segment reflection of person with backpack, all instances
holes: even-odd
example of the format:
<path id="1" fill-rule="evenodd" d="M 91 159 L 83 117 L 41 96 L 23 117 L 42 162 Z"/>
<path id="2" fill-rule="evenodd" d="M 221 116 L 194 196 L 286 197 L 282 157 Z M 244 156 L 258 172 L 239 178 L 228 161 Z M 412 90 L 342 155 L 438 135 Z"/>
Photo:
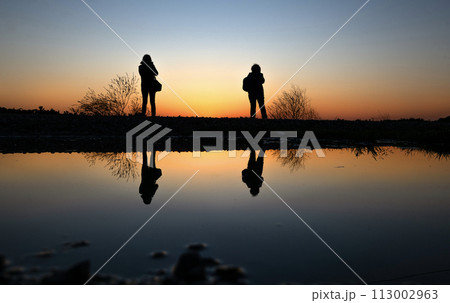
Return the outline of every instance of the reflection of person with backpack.
<path id="1" fill-rule="evenodd" d="M 262 176 L 263 171 L 264 155 L 264 150 L 261 150 L 258 155 L 258 157 L 256 160 L 256 152 L 252 148 L 250 155 L 248 163 L 247 168 L 242 171 L 242 180 L 247 186 L 250 190 L 251 196 L 257 196 L 263 183 L 264 178 Z"/>
<path id="2" fill-rule="evenodd" d="M 267 114 L 266 109 L 264 103 L 264 90 L 262 85 L 265 81 L 259 65 L 258 64 L 254 64 L 251 69 L 252 73 L 251 71 L 246 78 L 244 78 L 243 85 L 243 90 L 248 92 L 249 99 L 251 108 L 250 109 L 250 117 L 254 118 L 256 114 L 256 102 L 258 101 L 259 106 L 261 113 L 263 119 L 267 119 Z"/>

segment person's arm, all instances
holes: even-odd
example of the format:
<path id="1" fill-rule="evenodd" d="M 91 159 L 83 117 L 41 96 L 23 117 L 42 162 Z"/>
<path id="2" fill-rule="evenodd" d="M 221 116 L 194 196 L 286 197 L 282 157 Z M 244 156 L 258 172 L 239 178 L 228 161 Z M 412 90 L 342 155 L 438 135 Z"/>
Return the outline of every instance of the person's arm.
<path id="1" fill-rule="evenodd" d="M 155 75 L 153 76 L 156 76 L 158 75 L 158 71 L 155 66 L 156 65 L 152 64 L 152 68 L 153 72 L 151 72 Z"/>
<path id="2" fill-rule="evenodd" d="M 264 84 L 265 82 L 265 80 L 262 73 L 261 74 L 261 84 Z"/>

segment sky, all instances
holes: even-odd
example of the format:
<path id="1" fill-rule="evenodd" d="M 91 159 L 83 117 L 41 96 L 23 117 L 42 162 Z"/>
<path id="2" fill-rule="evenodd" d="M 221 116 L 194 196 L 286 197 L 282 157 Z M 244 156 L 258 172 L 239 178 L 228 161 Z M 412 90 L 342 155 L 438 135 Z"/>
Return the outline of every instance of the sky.
<path id="1" fill-rule="evenodd" d="M 264 85 L 267 107 L 278 95 L 270 99 L 278 90 L 366 1 L 359 0 L 235 1 L 148 1 L 85 0 L 123 40 L 118 37 L 80 0 L 35 0 L 31 1 L 1 0 L 0 5 L 0 106 L 26 109 L 41 106 L 64 111 L 83 97 L 89 87 L 100 93 L 115 75 L 136 74 L 142 56 L 147 53 L 151 55 L 163 83 L 163 89 L 156 97 L 158 116 L 195 116 L 186 103 L 201 117 L 237 117 L 250 115 L 247 94 L 242 89 L 242 81 L 254 63 L 259 63 L 266 80 Z M 436 119 L 450 115 L 450 8 L 450 2 L 445 0 L 372 0 L 281 89 L 287 90 L 296 85 L 306 90 L 313 106 L 323 119 L 365 119 L 388 115 L 392 118 L 415 118 Z M 137 54 L 130 50 L 124 40 Z"/>

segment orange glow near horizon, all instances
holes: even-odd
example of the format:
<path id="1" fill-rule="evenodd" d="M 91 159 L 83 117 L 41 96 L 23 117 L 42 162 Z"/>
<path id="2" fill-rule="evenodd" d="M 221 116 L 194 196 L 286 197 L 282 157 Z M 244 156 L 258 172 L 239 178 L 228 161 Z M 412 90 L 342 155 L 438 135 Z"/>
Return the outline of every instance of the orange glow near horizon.
<path id="1" fill-rule="evenodd" d="M 388 116 L 392 119 L 409 118 L 421 118 L 433 120 L 450 115 L 450 103 L 448 99 L 450 95 L 450 89 L 444 90 L 437 90 L 433 93 L 418 87 L 409 89 L 408 87 L 399 88 L 389 82 L 379 85 L 380 89 L 363 82 L 356 82 L 332 81 L 312 75 L 311 77 L 293 81 L 285 86 L 283 90 L 287 90 L 294 84 L 306 89 L 312 105 L 319 113 L 321 119 L 367 119 Z M 184 101 L 180 100 L 164 83 L 162 92 L 157 93 L 157 114 L 161 116 L 194 116 L 194 114 L 183 101 L 190 106 L 200 117 L 247 117 L 249 113 L 249 102 L 246 94 L 241 88 L 242 78 L 246 76 L 247 71 L 243 68 L 236 73 L 229 71 L 215 75 L 207 67 L 190 76 L 188 72 L 176 71 L 177 75 L 163 78 Z M 48 84 L 44 85 L 39 82 L 31 83 L 23 91 L 14 83 L 9 83 L 0 92 L 1 107 L 31 109 L 43 106 L 47 109 L 52 108 L 63 112 L 82 98 L 89 86 L 100 93 L 108 81 L 94 81 L 92 86 L 86 85 L 83 80 L 79 85 L 75 81 L 67 83 L 64 79 L 56 80 L 52 77 L 45 77 L 40 80 Z M 265 88 L 266 104 L 269 108 L 278 95 L 274 99 L 267 103 L 269 99 L 284 81 L 284 78 L 279 76 L 272 80 L 270 73 L 264 73 L 266 80 Z"/>
<path id="2" fill-rule="evenodd" d="M 425 99 L 421 96 L 412 97 L 406 96 L 372 96 L 345 95 L 318 88 L 312 89 L 307 89 L 307 93 L 311 100 L 311 104 L 318 112 L 322 119 L 366 119 L 387 116 L 392 119 L 409 118 L 421 118 L 433 120 L 450 115 L 450 103 L 445 95 L 428 95 Z M 186 103 L 201 117 L 247 117 L 249 113 L 249 102 L 246 93 L 237 88 L 233 91 L 228 91 L 222 87 L 210 85 L 205 89 L 187 85 L 178 90 L 174 89 L 182 99 L 181 100 L 164 85 L 163 92 L 157 93 L 156 100 L 158 116 L 195 116 Z M 1 107 L 13 108 L 34 109 L 43 106 L 47 109 L 53 108 L 62 112 L 67 110 L 79 100 L 84 94 L 70 88 L 59 86 L 51 90 L 29 86 L 29 90 L 19 94 L 0 93 L 0 100 L 9 100 L 0 103 Z M 274 89 L 269 91 L 266 85 L 266 104 L 268 108 L 276 98 L 267 103 Z M 101 87 L 95 91 L 101 93 Z"/>

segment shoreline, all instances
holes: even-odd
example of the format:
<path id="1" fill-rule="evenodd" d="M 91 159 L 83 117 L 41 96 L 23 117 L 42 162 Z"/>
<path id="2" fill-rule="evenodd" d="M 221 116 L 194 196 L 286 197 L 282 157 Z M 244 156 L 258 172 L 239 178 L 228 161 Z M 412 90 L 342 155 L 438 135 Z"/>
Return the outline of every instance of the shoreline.
<path id="1" fill-rule="evenodd" d="M 297 131 L 297 138 L 289 139 L 289 148 L 297 148 L 305 131 L 313 131 L 319 142 L 323 148 L 363 146 L 383 146 L 414 147 L 446 152 L 450 150 L 450 143 L 447 139 L 450 135 L 450 122 L 445 121 L 426 121 L 418 119 L 380 121 L 316 120 L 278 120 L 270 119 L 266 120 L 245 118 L 208 118 L 186 117 L 154 117 L 128 116 L 94 116 L 63 114 L 15 113 L 0 113 L 0 153 L 29 152 L 74 152 L 99 151 L 118 152 L 125 151 L 126 143 L 125 138 L 127 132 L 145 120 L 152 122 L 171 129 L 167 137 L 171 138 L 173 151 L 192 151 L 192 131 L 222 131 L 224 135 L 224 142 L 223 149 L 228 150 L 228 132 L 232 131 L 236 132 L 236 149 L 246 149 L 249 145 L 240 131 L 249 131 L 253 136 L 259 131 L 267 131 L 260 144 L 263 148 L 272 149 L 279 149 L 279 137 L 270 138 L 270 131 Z M 164 149 L 164 140 L 159 140 L 155 146 L 158 151 Z M 206 139 L 202 139 L 202 145 L 211 143 Z"/>

